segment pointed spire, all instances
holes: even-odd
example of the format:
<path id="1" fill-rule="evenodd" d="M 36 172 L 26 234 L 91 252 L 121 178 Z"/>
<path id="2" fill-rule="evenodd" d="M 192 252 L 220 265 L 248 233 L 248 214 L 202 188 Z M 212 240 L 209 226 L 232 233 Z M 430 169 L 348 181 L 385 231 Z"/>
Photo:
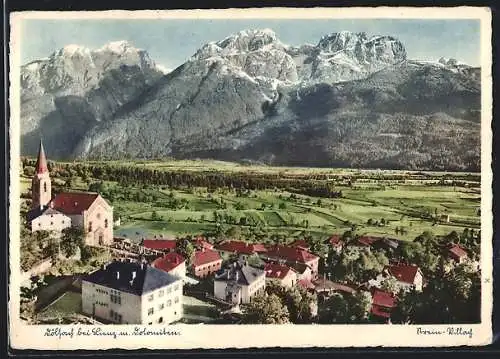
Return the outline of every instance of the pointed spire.
<path id="1" fill-rule="evenodd" d="M 48 172 L 47 162 L 45 154 L 43 145 L 42 140 L 40 140 L 40 144 L 37 161 L 36 165 L 35 170 L 37 174 L 41 174 L 47 172 Z"/>

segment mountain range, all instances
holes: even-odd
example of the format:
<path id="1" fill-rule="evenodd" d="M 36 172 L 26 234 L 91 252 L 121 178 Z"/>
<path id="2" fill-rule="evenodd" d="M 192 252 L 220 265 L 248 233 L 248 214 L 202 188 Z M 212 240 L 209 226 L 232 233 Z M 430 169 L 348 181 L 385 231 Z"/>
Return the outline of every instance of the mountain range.
<path id="1" fill-rule="evenodd" d="M 370 36 L 364 33 L 340 32 L 324 36 L 314 45 L 290 46 L 282 43 L 271 29 L 241 31 L 221 40 L 205 44 L 184 63 L 172 71 L 165 70 L 151 59 L 147 53 L 124 41 L 113 42 L 95 50 L 71 44 L 49 56 L 21 67 L 21 116 L 22 154 L 34 155 L 41 136 L 49 157 L 54 159 L 203 158 L 274 165 L 429 170 L 458 170 L 477 171 L 480 167 L 480 69 L 446 58 L 435 61 L 419 61 L 408 58 L 404 45 L 394 36 Z"/>

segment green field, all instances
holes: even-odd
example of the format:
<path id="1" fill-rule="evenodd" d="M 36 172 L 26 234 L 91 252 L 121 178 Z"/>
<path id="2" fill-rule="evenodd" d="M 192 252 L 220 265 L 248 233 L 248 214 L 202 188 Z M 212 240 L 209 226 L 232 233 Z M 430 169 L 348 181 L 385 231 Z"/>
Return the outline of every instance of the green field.
<path id="1" fill-rule="evenodd" d="M 108 198 L 121 219 L 121 226 L 115 229 L 115 234 L 135 240 L 157 234 L 180 236 L 190 234 L 212 233 L 222 226 L 225 232 L 233 227 L 240 227 L 240 238 L 270 236 L 276 234 L 290 237 L 309 234 L 315 237 L 325 238 L 333 234 L 340 234 L 354 226 L 359 234 L 376 234 L 411 240 L 428 229 L 438 235 L 446 234 L 453 230 L 461 231 L 465 228 L 480 228 L 480 218 L 477 211 L 480 206 L 480 195 L 477 187 L 442 185 L 437 184 L 439 178 L 452 179 L 456 176 L 467 176 L 467 173 L 419 173 L 408 171 L 398 171 L 252 166 L 216 161 L 199 161 L 195 160 L 177 161 L 133 161 L 85 162 L 86 165 L 124 166 L 153 169 L 160 171 L 183 173 L 209 172 L 247 174 L 251 176 L 265 175 L 300 179 L 303 175 L 318 176 L 318 183 L 327 183 L 331 177 L 336 189 L 342 191 L 342 198 L 320 198 L 297 193 L 292 194 L 281 188 L 272 188 L 265 190 L 253 190 L 241 196 L 234 189 L 225 187 L 212 189 L 209 193 L 206 187 L 170 188 L 166 186 L 129 184 L 126 189 L 116 182 L 105 181 L 106 186 L 114 189 L 114 198 Z M 84 190 L 100 178 L 86 179 L 73 175 L 71 189 Z M 154 195 L 155 200 L 125 200 L 123 196 L 116 194 L 125 191 L 144 192 L 146 196 Z M 25 176 L 21 178 L 21 192 L 26 196 L 30 183 L 30 177 Z M 348 186 L 344 180 L 350 176 L 357 176 L 354 184 Z M 55 178 L 52 182 L 64 184 L 64 178 Z M 168 203 L 173 199 L 178 202 L 174 207 Z M 393 179 L 396 174 L 405 178 Z M 449 223 L 441 218 L 449 217 Z"/>

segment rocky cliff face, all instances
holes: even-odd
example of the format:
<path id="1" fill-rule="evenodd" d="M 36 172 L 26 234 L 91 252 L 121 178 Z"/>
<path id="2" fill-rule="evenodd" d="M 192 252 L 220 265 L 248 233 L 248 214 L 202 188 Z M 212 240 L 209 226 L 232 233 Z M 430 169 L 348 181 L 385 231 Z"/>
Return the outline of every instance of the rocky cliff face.
<path id="1" fill-rule="evenodd" d="M 48 151 L 55 156 L 66 156 L 71 153 L 72 149 L 82 138 L 86 131 L 103 121 L 107 121 L 121 107 L 133 99 L 156 82 L 163 74 L 155 65 L 146 52 L 135 48 L 125 41 L 111 43 L 95 51 L 76 45 L 69 45 L 54 53 L 49 58 L 31 62 L 21 68 L 21 108 L 23 144 L 23 152 L 32 153 L 35 149 L 36 139 L 43 135 Z"/>
<path id="2" fill-rule="evenodd" d="M 110 158 L 134 157 L 146 158 L 170 156 L 182 158 L 199 157 L 241 161 L 250 160 L 274 164 L 429 169 L 477 169 L 479 165 L 479 127 L 480 97 L 479 70 L 446 58 L 434 63 L 407 60 L 404 45 L 391 36 L 370 37 L 363 33 L 341 32 L 322 37 L 317 44 L 292 47 L 282 44 L 272 30 L 245 30 L 220 41 L 209 43 L 201 48 L 183 65 L 163 76 L 146 54 L 125 43 L 111 44 L 99 50 L 64 49 L 38 64 L 28 64 L 23 69 L 23 141 L 25 153 L 34 153 L 30 146 L 39 132 L 58 140 L 57 147 L 46 150 L 51 157 Z M 35 110 L 44 113 L 41 120 Z"/>

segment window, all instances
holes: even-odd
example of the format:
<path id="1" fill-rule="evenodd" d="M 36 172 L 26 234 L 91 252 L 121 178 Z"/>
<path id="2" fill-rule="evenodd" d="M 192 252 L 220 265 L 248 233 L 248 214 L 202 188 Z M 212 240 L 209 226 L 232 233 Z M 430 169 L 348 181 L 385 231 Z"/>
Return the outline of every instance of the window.
<path id="1" fill-rule="evenodd" d="M 163 310 L 165 306 L 164 303 L 161 303 L 159 306 L 159 310 Z"/>
<path id="2" fill-rule="evenodd" d="M 38 226 L 41 227 L 41 223 L 38 223 Z"/>
<path id="3" fill-rule="evenodd" d="M 121 304 L 121 299 L 120 292 L 114 291 L 112 291 L 110 295 L 110 300 L 112 303 Z"/>
<path id="4" fill-rule="evenodd" d="M 174 302 L 174 303 L 178 303 L 179 301 L 179 297 L 175 297 Z"/>
<path id="5" fill-rule="evenodd" d="M 51 227 L 53 225 L 53 221 L 51 221 L 50 223 Z"/>
<path id="6" fill-rule="evenodd" d="M 47 184 L 45 181 L 43 184 L 44 192 L 47 192 Z"/>
<path id="7" fill-rule="evenodd" d="M 109 315 L 112 320 L 114 317 L 115 312 L 112 310 L 110 310 L 110 314 Z"/>
<path id="8" fill-rule="evenodd" d="M 170 307 L 172 305 L 172 301 L 169 299 L 166 303 L 167 307 Z"/>
<path id="9" fill-rule="evenodd" d="M 172 288 L 171 287 L 167 287 L 167 294 L 170 294 L 172 292 Z"/>
<path id="10" fill-rule="evenodd" d="M 160 290 L 158 294 L 159 297 L 163 297 L 164 295 L 164 290 Z"/>
<path id="11" fill-rule="evenodd" d="M 88 232 L 92 232 L 92 222 L 89 222 Z"/>
<path id="12" fill-rule="evenodd" d="M 149 308 L 148 311 L 148 316 L 152 315 L 154 312 L 154 308 Z"/>
<path id="13" fill-rule="evenodd" d="M 100 219 L 101 218 L 101 214 L 99 212 L 96 217 L 98 218 L 96 219 Z"/>
<path id="14" fill-rule="evenodd" d="M 104 224 L 105 228 L 108 228 L 108 219 L 105 219 Z"/>
<path id="15" fill-rule="evenodd" d="M 148 296 L 148 301 L 153 301 L 154 297 L 154 295 L 152 294 Z"/>
<path id="16" fill-rule="evenodd" d="M 177 283 L 174 287 L 174 291 L 177 291 L 179 289 L 179 285 Z"/>
<path id="17" fill-rule="evenodd" d="M 66 223 L 64 222 L 66 221 L 62 220 L 62 224 Z"/>
<path id="18" fill-rule="evenodd" d="M 162 323 L 163 321 L 163 317 L 161 317 L 158 319 L 158 323 Z"/>

